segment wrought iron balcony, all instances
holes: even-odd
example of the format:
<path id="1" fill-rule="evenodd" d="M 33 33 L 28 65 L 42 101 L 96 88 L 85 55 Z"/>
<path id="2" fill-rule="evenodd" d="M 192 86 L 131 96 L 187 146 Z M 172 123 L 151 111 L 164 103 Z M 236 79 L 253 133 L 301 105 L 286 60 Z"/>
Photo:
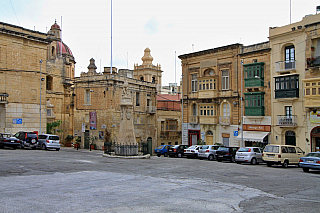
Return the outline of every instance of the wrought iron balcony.
<path id="1" fill-rule="evenodd" d="M 10 96 L 6 93 L 1 93 L 0 96 L 0 103 L 8 104 L 8 100 L 6 99 Z"/>
<path id="2" fill-rule="evenodd" d="M 275 62 L 275 68 L 276 72 L 279 72 L 291 70 L 295 70 L 296 68 L 296 62 L 295 60 L 291 60 L 289 61 L 283 61 Z"/>
<path id="3" fill-rule="evenodd" d="M 156 107 L 154 106 L 146 106 L 146 109 L 145 109 L 147 113 L 151 113 L 152 114 L 156 113 Z"/>
<path id="4" fill-rule="evenodd" d="M 198 124 L 198 116 L 191 115 L 190 117 L 189 115 L 189 123 L 192 124 Z"/>
<path id="5" fill-rule="evenodd" d="M 280 126 L 288 126 L 290 127 L 297 126 L 297 116 L 295 115 L 289 115 L 291 116 L 285 115 L 277 115 L 277 125 Z"/>
<path id="6" fill-rule="evenodd" d="M 230 125 L 230 116 L 221 116 L 220 115 L 219 120 L 220 125 Z"/>

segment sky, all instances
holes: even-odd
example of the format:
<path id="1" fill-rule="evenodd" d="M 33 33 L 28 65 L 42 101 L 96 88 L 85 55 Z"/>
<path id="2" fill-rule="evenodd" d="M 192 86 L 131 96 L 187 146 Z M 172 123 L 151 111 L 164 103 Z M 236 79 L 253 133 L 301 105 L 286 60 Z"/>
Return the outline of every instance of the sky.
<path id="1" fill-rule="evenodd" d="M 133 0 L 112 0 L 112 66 L 121 69 L 133 69 L 135 64 L 141 65 L 145 48 L 150 48 L 154 66 L 160 63 L 162 71 L 162 87 L 171 83 L 179 83 L 181 76 L 181 62 L 178 56 L 189 53 L 223 46 L 236 43 L 247 45 L 268 41 L 269 27 L 278 27 L 301 21 L 305 15 L 316 13 L 316 6 L 320 5 L 319 0 L 222 0 Z M 79 77 L 81 72 L 88 72 L 87 67 L 91 58 L 95 59 L 98 72 L 103 71 L 103 67 L 109 67 L 111 63 L 111 0 L 92 0 L 88 1 L 79 0 L 0 0 L 0 21 L 45 33 L 49 30 L 55 19 L 62 29 L 62 40 L 69 46 L 76 60 L 75 75 Z"/>

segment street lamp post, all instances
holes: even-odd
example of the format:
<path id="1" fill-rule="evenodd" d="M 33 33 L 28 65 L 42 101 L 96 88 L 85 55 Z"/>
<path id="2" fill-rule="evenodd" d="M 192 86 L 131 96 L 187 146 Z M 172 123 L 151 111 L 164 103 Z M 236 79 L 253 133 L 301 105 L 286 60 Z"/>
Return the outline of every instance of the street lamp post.
<path id="1" fill-rule="evenodd" d="M 241 142 L 240 146 L 243 147 L 243 62 L 241 59 Z"/>
<path id="2" fill-rule="evenodd" d="M 41 134 L 41 81 L 42 81 L 41 77 L 42 59 L 40 59 L 39 63 L 40 61 L 40 129 L 39 134 Z"/>

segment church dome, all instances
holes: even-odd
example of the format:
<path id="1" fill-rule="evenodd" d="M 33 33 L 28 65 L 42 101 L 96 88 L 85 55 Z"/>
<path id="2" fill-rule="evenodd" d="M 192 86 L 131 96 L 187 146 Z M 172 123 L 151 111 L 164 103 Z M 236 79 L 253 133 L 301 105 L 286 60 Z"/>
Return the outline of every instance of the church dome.
<path id="1" fill-rule="evenodd" d="M 57 23 L 55 19 L 55 23 L 51 26 L 50 30 L 58 29 L 61 30 L 59 25 Z"/>
<path id="2" fill-rule="evenodd" d="M 71 50 L 66 44 L 62 42 L 62 46 L 60 41 L 57 41 L 56 46 L 56 53 L 59 54 L 60 54 L 61 51 L 62 55 L 68 55 L 73 57 L 72 51 Z"/>

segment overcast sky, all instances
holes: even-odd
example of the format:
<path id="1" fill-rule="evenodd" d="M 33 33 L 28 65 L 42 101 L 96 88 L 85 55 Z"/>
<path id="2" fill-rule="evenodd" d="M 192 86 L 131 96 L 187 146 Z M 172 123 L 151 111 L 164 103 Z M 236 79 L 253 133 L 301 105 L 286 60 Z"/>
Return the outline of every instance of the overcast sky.
<path id="1" fill-rule="evenodd" d="M 290 24 L 290 0 L 159 0 L 113 0 L 113 66 L 120 68 L 128 68 L 132 70 L 135 63 L 142 64 L 142 57 L 146 47 L 150 47 L 154 65 L 160 64 L 163 70 L 162 85 L 168 85 L 168 83 L 178 83 L 181 75 L 181 63 L 177 56 L 189 53 L 236 43 L 247 45 L 263 42 L 268 40 L 269 27 L 282 26 Z M 93 0 L 87 1 L 79 0 L 0 0 L 0 21 L 3 22 L 46 33 L 56 19 L 61 28 L 61 16 L 62 18 L 62 39 L 70 48 L 75 56 L 76 64 L 76 77 L 82 72 L 87 72 L 90 58 L 95 58 L 98 73 L 101 67 L 110 66 L 111 56 L 110 40 L 111 34 L 111 0 Z M 291 0 L 291 23 L 299 21 L 306 15 L 316 13 L 316 6 L 320 4 L 320 0 Z"/>

